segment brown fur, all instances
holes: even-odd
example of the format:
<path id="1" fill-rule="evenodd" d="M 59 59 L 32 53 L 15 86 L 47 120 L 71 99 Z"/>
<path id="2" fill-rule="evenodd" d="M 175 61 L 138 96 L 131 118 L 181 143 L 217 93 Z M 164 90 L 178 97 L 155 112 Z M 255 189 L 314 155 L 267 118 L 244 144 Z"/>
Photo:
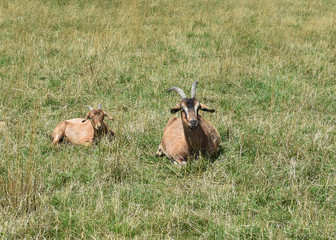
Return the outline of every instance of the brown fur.
<path id="1" fill-rule="evenodd" d="M 173 117 L 169 120 L 163 131 L 162 141 L 156 154 L 157 156 L 161 156 L 165 155 L 180 164 L 185 164 L 188 157 L 197 155 L 200 153 L 207 155 L 214 156 L 218 154 L 220 141 L 220 137 L 216 129 L 211 124 L 198 114 L 198 109 L 205 111 L 214 112 L 214 110 L 210 109 L 204 105 L 199 103 L 196 99 L 187 99 L 183 99 L 181 103 L 174 107 L 171 111 L 173 113 L 177 111 L 181 111 L 181 118 Z M 196 126 L 190 123 L 194 120 L 197 121 Z M 192 100 L 192 106 L 189 105 Z"/>
<path id="2" fill-rule="evenodd" d="M 99 109 L 96 110 L 92 110 L 87 114 L 85 118 L 77 118 L 63 121 L 58 124 L 55 128 L 52 134 L 53 142 L 54 145 L 58 144 L 63 138 L 72 143 L 78 145 L 83 145 L 90 146 L 94 140 L 99 139 L 104 135 L 107 135 L 111 140 L 115 134 L 110 130 L 107 125 L 104 121 L 104 117 L 106 116 L 110 119 L 113 119 L 107 114 Z"/>

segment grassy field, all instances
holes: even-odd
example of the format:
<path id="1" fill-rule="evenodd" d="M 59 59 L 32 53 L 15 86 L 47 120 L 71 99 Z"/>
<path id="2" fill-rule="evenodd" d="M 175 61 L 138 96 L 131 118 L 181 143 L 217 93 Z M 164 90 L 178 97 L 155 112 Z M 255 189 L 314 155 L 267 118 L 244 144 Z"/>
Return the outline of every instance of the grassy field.
<path id="1" fill-rule="evenodd" d="M 15 1 L 1 0 L 0 8 L 0 239 L 285 239 L 336 239 L 336 128 L 336 2 L 332 0 L 261 0 L 157 1 L 87 0 Z M 189 93 L 191 84 L 195 80 L 199 82 L 197 96 L 200 101 L 217 112 L 201 114 L 216 126 L 222 139 L 220 156 L 212 163 L 205 158 L 190 162 L 182 168 L 172 164 L 168 159 L 154 157 L 162 135 L 162 130 L 171 115 L 168 110 L 181 100 L 176 93 L 167 94 L 166 89 L 177 85 Z M 48 135 L 61 120 L 84 116 L 88 111 L 87 104 L 96 107 L 99 103 L 116 120 L 106 121 L 116 134 L 116 140 L 110 143 L 107 139 L 90 148 L 66 144 L 53 147 Z"/>

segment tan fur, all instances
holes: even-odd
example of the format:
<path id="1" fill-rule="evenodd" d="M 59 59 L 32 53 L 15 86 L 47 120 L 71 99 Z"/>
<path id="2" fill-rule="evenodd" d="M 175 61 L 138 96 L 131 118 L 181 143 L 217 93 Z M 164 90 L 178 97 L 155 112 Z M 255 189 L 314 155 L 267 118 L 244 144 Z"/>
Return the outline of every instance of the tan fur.
<path id="1" fill-rule="evenodd" d="M 83 145 L 87 146 L 91 145 L 93 141 L 100 138 L 104 135 L 107 135 L 111 139 L 114 135 L 113 131 L 109 130 L 107 124 L 103 121 L 103 117 L 99 116 L 99 110 L 91 110 L 87 115 L 85 119 L 83 118 L 77 118 L 63 121 L 58 124 L 55 128 L 52 134 L 53 142 L 54 146 L 55 145 L 60 142 L 61 139 L 66 139 L 67 141 L 77 145 Z M 89 115 L 91 120 L 92 121 L 87 120 Z M 105 114 L 110 118 L 108 115 L 103 112 L 103 116 Z M 97 129 L 97 125 L 100 127 Z"/>
<path id="2" fill-rule="evenodd" d="M 203 154 L 213 156 L 217 155 L 219 149 L 220 137 L 216 129 L 212 125 L 199 115 L 199 124 L 196 129 L 190 129 L 184 122 L 185 115 L 182 111 L 182 118 L 172 117 L 168 122 L 166 126 L 163 131 L 162 141 L 156 154 L 157 156 L 161 156 L 165 155 L 169 158 L 173 159 L 180 164 L 185 164 L 188 157 L 192 156 L 197 155 L 201 152 Z"/>
<path id="3" fill-rule="evenodd" d="M 210 108 L 196 100 L 196 87 L 198 82 L 194 80 L 191 90 L 191 98 L 187 97 L 183 90 L 177 87 L 172 87 L 167 90 L 167 92 L 176 91 L 182 99 L 180 103 L 173 107 L 170 111 L 172 113 L 181 112 L 181 118 L 172 117 L 168 122 L 163 132 L 162 141 L 156 154 L 158 157 L 165 155 L 180 164 L 186 164 L 187 157 L 196 156 L 200 153 L 206 155 L 213 156 L 218 154 L 219 149 L 220 137 L 216 129 L 208 122 L 198 114 L 199 110 L 213 113 L 215 110 Z"/>

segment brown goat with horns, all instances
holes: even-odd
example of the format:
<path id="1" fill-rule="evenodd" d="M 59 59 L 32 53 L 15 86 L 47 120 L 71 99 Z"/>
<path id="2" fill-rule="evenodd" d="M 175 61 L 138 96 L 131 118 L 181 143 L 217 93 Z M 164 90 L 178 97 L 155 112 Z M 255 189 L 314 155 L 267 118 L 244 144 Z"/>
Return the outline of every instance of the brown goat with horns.
<path id="1" fill-rule="evenodd" d="M 104 121 L 104 117 L 108 117 L 106 118 L 111 119 L 113 118 L 110 116 L 101 109 L 101 104 L 99 104 L 98 109 L 93 109 L 92 107 L 88 106 L 90 110 L 87 114 L 85 118 L 77 118 L 63 121 L 58 124 L 55 128 L 52 134 L 53 144 L 55 145 L 65 138 L 70 142 L 74 144 L 86 145 L 87 146 L 91 145 L 94 140 L 99 139 L 104 135 L 107 135 L 111 140 L 114 135 L 113 131 L 109 129 L 107 125 Z"/>
<path id="2" fill-rule="evenodd" d="M 199 110 L 210 112 L 214 112 L 215 110 L 209 108 L 203 104 L 196 100 L 196 86 L 199 82 L 195 81 L 192 85 L 191 92 L 191 98 L 188 98 L 181 88 L 175 87 L 168 89 L 168 92 L 175 91 L 180 95 L 182 99 L 180 103 L 170 110 L 171 113 L 175 113 L 181 110 L 181 119 L 173 117 L 169 120 L 163 131 L 162 141 L 156 154 L 158 157 L 165 155 L 180 164 L 185 164 L 188 157 L 196 155 L 200 153 L 207 155 L 214 156 L 218 154 L 220 141 L 220 137 L 216 129 L 211 124 L 198 114 Z"/>

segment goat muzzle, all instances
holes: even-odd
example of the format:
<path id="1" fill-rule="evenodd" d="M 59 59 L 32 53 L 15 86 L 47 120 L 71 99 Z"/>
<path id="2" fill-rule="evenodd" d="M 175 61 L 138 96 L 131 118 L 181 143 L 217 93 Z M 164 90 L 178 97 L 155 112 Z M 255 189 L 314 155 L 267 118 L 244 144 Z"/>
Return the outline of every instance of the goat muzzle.
<path id="1" fill-rule="evenodd" d="M 191 120 L 189 126 L 191 129 L 195 129 L 198 125 L 198 121 L 196 120 Z"/>
<path id="2" fill-rule="evenodd" d="M 96 130 L 101 130 L 102 129 L 102 125 L 97 125 L 95 126 Z"/>

